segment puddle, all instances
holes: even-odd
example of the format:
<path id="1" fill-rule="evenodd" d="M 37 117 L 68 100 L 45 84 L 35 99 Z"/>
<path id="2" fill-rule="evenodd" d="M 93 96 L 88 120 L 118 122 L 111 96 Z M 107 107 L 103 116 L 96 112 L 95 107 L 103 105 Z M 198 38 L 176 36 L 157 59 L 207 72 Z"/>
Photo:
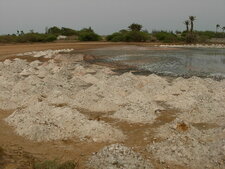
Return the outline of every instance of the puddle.
<path id="1" fill-rule="evenodd" d="M 134 67 L 139 71 L 154 73 L 161 75 L 178 76 L 189 77 L 193 76 L 206 77 L 210 77 L 220 79 L 225 79 L 225 49 L 207 48 L 180 48 L 178 49 L 174 48 L 173 50 L 166 48 L 160 48 L 162 49 L 151 47 L 153 48 L 147 48 L 144 50 L 137 47 L 133 47 L 131 48 L 107 48 L 92 50 L 87 51 L 85 54 L 94 55 L 98 62 L 102 62 L 130 66 Z"/>

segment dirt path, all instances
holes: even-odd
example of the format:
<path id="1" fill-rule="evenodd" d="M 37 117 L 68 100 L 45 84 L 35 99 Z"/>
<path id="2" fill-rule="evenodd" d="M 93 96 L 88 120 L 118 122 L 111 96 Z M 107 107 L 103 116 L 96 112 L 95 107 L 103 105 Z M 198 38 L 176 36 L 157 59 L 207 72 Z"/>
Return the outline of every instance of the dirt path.
<path id="1" fill-rule="evenodd" d="M 81 50 L 97 48 L 113 46 L 126 45 L 138 45 L 151 46 L 156 44 L 158 43 L 120 43 L 102 42 L 83 42 L 66 43 L 57 42 L 53 43 L 35 43 L 17 44 L 0 44 L 0 56 L 12 55 L 14 54 L 26 52 L 31 51 L 37 51 L 50 49 L 54 50 L 55 49 L 68 49 L 72 48 L 76 50 Z"/>

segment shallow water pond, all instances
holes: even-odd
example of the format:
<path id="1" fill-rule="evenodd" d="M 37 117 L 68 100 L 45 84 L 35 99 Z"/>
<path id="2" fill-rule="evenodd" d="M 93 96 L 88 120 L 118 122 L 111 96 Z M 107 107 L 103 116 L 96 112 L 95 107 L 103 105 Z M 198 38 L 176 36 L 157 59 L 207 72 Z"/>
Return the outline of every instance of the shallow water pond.
<path id="1" fill-rule="evenodd" d="M 113 48 L 114 49 L 109 48 L 93 50 L 89 51 L 88 53 L 96 56 L 100 56 L 101 60 L 105 62 L 116 62 L 122 64 L 135 66 L 137 69 L 154 73 L 175 76 L 184 76 L 188 77 L 193 76 L 208 77 L 225 78 L 225 49 L 200 48 L 176 48 L 172 49 L 166 48 L 150 48 L 143 48 L 137 47 L 135 48 L 117 48 L 119 49 Z"/>

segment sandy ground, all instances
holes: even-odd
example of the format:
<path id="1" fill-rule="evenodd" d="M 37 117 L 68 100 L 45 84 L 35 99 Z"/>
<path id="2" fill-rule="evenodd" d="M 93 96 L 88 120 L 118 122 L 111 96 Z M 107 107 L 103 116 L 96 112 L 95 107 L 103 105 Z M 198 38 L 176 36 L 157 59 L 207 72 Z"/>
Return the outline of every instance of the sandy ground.
<path id="1" fill-rule="evenodd" d="M 66 43 L 57 42 L 53 43 L 40 43 L 22 44 L 0 44 L 0 55 L 2 59 L 4 56 L 11 55 L 19 53 L 22 53 L 30 51 L 38 51 L 52 49 L 54 50 L 59 49 L 68 49 L 72 48 L 76 50 L 83 50 L 88 49 L 99 48 L 104 47 L 111 46 L 130 45 L 137 45 L 152 46 L 158 44 L 156 43 L 120 43 L 102 42 L 86 42 Z"/>
<path id="2" fill-rule="evenodd" d="M 225 162 L 225 81 L 215 81 L 211 79 L 204 79 L 193 77 L 188 79 L 178 78 L 171 79 L 154 75 L 143 76 L 130 73 L 118 74 L 108 67 L 97 65 L 91 65 L 83 60 L 83 56 L 77 52 L 68 52 L 68 50 L 54 51 L 48 49 L 75 49 L 75 51 L 116 45 L 109 43 L 70 44 L 59 44 L 6 45 L 0 47 L 0 55 L 2 59 L 0 63 L 0 145 L 4 152 L 0 157 L 0 168 L 31 168 L 34 160 L 56 159 L 63 162 L 69 160 L 73 160 L 79 164 L 78 168 L 92 168 L 97 169 L 104 168 L 135 168 L 164 168 L 179 169 L 224 168 Z M 30 51 L 47 50 L 47 51 L 24 53 Z"/>

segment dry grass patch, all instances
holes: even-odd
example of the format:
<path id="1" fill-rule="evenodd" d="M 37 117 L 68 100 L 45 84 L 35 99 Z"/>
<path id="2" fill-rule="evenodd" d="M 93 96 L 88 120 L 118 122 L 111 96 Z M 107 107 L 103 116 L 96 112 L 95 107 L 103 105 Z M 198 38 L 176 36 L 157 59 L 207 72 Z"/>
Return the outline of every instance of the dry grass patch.
<path id="1" fill-rule="evenodd" d="M 75 169 L 77 168 L 77 164 L 71 161 L 68 161 L 61 164 L 54 160 L 50 161 L 52 160 L 47 160 L 49 161 L 39 162 L 35 162 L 33 168 L 34 169 Z"/>

